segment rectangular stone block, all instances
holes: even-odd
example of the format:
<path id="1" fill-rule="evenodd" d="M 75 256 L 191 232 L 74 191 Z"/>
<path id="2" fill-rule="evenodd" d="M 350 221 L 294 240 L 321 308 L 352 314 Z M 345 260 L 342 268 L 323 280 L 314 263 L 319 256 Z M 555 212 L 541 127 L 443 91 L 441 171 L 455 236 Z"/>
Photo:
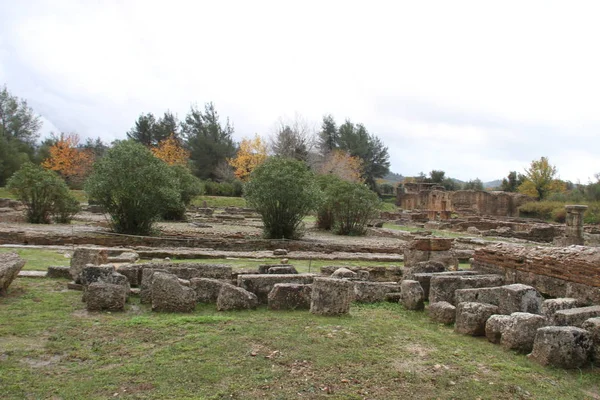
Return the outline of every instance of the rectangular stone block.
<path id="1" fill-rule="evenodd" d="M 393 282 L 378 282 L 358 281 L 354 282 L 354 300 L 357 302 L 366 303 L 381 302 L 385 301 L 385 297 L 386 293 L 400 292 L 400 284 Z"/>
<path id="2" fill-rule="evenodd" d="M 430 282 L 433 276 L 441 275 L 458 276 L 473 275 L 477 275 L 478 273 L 474 271 L 447 271 L 449 272 L 433 273 L 420 273 L 412 274 L 411 279 L 419 282 L 424 291 L 424 295 L 427 300 L 429 298 Z"/>
<path id="3" fill-rule="evenodd" d="M 584 307 L 574 308 L 562 310 L 557 311 L 554 315 L 553 322 L 558 326 L 570 326 L 581 327 L 586 320 L 596 317 L 600 317 L 600 306 L 590 306 Z"/>
<path id="4" fill-rule="evenodd" d="M 260 304 L 268 304 L 268 295 L 276 284 L 281 283 L 312 284 L 316 274 L 286 274 L 282 275 L 272 274 L 258 274 L 256 275 L 239 275 L 237 283 L 238 286 L 256 295 Z"/>
<path id="5" fill-rule="evenodd" d="M 498 275 L 485 275 L 463 276 L 439 275 L 431 278 L 429 296 L 429 302 L 434 303 L 440 301 L 446 301 L 456 306 L 455 291 L 459 289 L 475 288 L 501 286 L 503 283 L 503 277 Z"/>

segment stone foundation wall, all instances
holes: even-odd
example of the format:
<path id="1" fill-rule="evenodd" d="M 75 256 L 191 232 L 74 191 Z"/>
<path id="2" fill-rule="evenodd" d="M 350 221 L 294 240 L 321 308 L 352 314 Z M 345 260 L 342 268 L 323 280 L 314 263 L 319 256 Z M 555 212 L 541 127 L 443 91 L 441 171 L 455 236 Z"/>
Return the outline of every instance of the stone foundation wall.
<path id="1" fill-rule="evenodd" d="M 543 294 L 553 297 L 574 297 L 586 303 L 600 304 L 600 249 L 580 246 L 561 247 L 530 247 L 507 244 L 498 244 L 476 250 L 474 254 L 473 269 L 484 272 L 502 274 L 505 279 L 505 283 L 521 283 L 534 286 Z"/>

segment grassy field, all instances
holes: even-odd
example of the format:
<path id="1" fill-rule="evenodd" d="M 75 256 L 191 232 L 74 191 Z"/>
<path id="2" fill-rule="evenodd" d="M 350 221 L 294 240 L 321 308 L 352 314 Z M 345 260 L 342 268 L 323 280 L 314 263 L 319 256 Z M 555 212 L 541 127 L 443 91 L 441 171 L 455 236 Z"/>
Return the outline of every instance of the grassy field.
<path id="1" fill-rule="evenodd" d="M 198 206 L 202 206 L 205 200 L 208 207 L 246 207 L 246 203 L 244 198 L 240 197 L 234 197 L 212 196 L 197 196 L 192 202 L 192 204 Z"/>
<path id="2" fill-rule="evenodd" d="M 124 313 L 85 313 L 80 292 L 65 291 L 65 281 L 20 279 L 13 283 L 7 297 L 0 299 L 0 389 L 3 399 L 45 398 L 84 399 L 126 398 L 133 399 L 399 399 L 457 399 L 568 399 L 597 398 L 600 375 L 597 369 L 565 371 L 541 367 L 521 355 L 514 354 L 484 340 L 455 334 L 451 328 L 433 323 L 421 312 L 406 311 L 399 304 L 354 305 L 348 317 L 319 317 L 305 311 L 279 312 L 265 310 L 219 313 L 213 305 L 199 305 L 192 314 L 155 314 L 132 297 Z"/>

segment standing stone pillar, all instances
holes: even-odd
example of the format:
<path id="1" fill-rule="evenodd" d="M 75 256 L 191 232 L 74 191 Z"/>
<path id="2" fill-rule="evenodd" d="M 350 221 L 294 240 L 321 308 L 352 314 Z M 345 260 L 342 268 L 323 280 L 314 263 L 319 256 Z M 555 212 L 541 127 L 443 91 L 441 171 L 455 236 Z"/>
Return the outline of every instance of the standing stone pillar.
<path id="1" fill-rule="evenodd" d="M 417 263 L 425 261 L 439 261 L 443 263 L 448 267 L 458 267 L 458 260 L 453 255 L 451 250 L 452 244 L 454 239 L 433 237 L 423 237 L 419 238 L 416 238 L 409 242 L 405 248 L 404 253 L 404 268 L 413 268 Z"/>
<path id="2" fill-rule="evenodd" d="M 566 230 L 565 245 L 584 245 L 583 226 L 583 215 L 585 211 L 588 207 L 587 205 L 565 205 L 566 213 Z"/>

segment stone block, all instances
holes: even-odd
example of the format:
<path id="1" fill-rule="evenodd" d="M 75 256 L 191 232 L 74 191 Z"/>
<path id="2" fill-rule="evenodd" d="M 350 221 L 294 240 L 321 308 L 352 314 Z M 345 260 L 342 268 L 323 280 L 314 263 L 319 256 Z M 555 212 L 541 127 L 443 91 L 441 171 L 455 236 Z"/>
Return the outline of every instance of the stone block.
<path id="1" fill-rule="evenodd" d="M 485 327 L 485 334 L 489 342 L 497 344 L 500 343 L 503 334 L 506 326 L 510 322 L 510 317 L 511 316 L 507 315 L 496 314 L 491 316 L 486 322 Z"/>
<path id="2" fill-rule="evenodd" d="M 447 271 L 449 272 L 433 273 L 412 273 L 412 280 L 418 281 L 421 285 L 424 291 L 424 295 L 427 300 L 429 297 L 430 286 L 431 278 L 434 276 L 440 276 L 444 275 L 451 276 L 479 275 L 479 273 L 472 271 Z"/>
<path id="3" fill-rule="evenodd" d="M 571 369 L 584 367 L 589 361 L 592 348 L 592 341 L 591 334 L 587 331 L 580 328 L 569 326 L 550 326 L 537 329 L 535 337 L 532 352 L 529 357 L 544 366 L 548 365 L 560 368 Z"/>
<path id="4" fill-rule="evenodd" d="M 288 266 L 281 266 L 273 267 L 269 268 L 268 273 L 269 274 L 298 274 L 298 272 L 295 268 L 295 267 L 291 265 L 286 265 Z"/>
<path id="5" fill-rule="evenodd" d="M 311 306 L 310 310 L 312 314 L 329 315 L 339 315 L 349 313 L 350 305 L 353 300 L 353 283 L 349 281 L 330 278 L 314 278 L 311 297 Z"/>
<path id="6" fill-rule="evenodd" d="M 320 267 L 321 275 L 330 276 L 338 269 L 343 267 L 357 274 L 354 278 L 355 279 L 376 281 L 379 282 L 388 282 L 392 281 L 396 282 L 402 279 L 403 269 L 397 266 L 341 266 L 329 265 Z"/>
<path id="7" fill-rule="evenodd" d="M 403 280 L 400 285 L 401 293 L 401 298 L 400 302 L 407 310 L 411 310 L 420 311 L 424 309 L 424 293 L 422 288 L 419 282 L 414 280 Z"/>
<path id="8" fill-rule="evenodd" d="M 537 330 L 538 329 L 546 325 L 546 320 L 544 316 L 529 313 L 515 312 L 509 316 L 509 319 L 502 333 L 500 343 L 504 348 L 522 353 L 528 353 L 532 351 L 533 345 Z"/>
<path id="9" fill-rule="evenodd" d="M 447 272 L 447 266 L 443 263 L 439 261 L 424 261 L 422 262 L 417 262 L 414 266 L 409 268 L 405 267 L 403 275 L 403 279 L 414 280 L 412 275 L 419 273 L 432 273 Z"/>
<path id="10" fill-rule="evenodd" d="M 109 254 L 108 261 L 106 262 L 113 263 L 135 263 L 138 259 L 139 261 L 139 256 L 137 253 L 133 252 L 124 252 L 114 256 L 110 256 Z"/>
<path id="11" fill-rule="evenodd" d="M 268 296 L 268 308 L 272 310 L 306 310 L 310 309 L 311 296 L 312 292 L 312 288 L 310 285 L 281 283 L 279 284 L 275 284 Z"/>
<path id="12" fill-rule="evenodd" d="M 498 307 L 494 305 L 481 303 L 467 302 L 458 304 L 456 311 L 455 331 L 458 333 L 474 336 L 485 336 L 485 326 L 488 319 L 493 315 L 498 313 Z"/>
<path id="13" fill-rule="evenodd" d="M 116 271 L 114 265 L 93 265 L 89 264 L 82 269 L 80 275 L 80 283 L 86 286 L 92 283 L 99 282 L 112 283 L 114 282 L 109 282 L 111 275 Z"/>
<path id="14" fill-rule="evenodd" d="M 513 284 L 496 287 L 490 287 L 467 289 L 457 289 L 455 293 L 455 299 L 456 303 L 465 302 L 477 302 L 497 305 L 499 308 L 499 314 L 509 315 L 516 312 L 522 312 L 536 314 L 541 313 L 541 306 L 543 298 L 539 292 L 534 287 L 520 284 Z"/>
<path id="15" fill-rule="evenodd" d="M 430 286 L 429 299 L 430 304 L 440 301 L 446 301 L 452 304 L 457 304 L 455 298 L 455 291 L 459 289 L 476 288 L 500 286 L 503 284 L 503 280 L 502 276 L 496 275 L 475 275 L 471 276 L 451 275 L 436 275 L 431 278 Z"/>
<path id="16" fill-rule="evenodd" d="M 218 295 L 216 307 L 218 311 L 244 310 L 251 309 L 255 309 L 258 304 L 258 300 L 255 294 L 236 286 L 225 283 L 221 288 Z"/>
<path id="17" fill-rule="evenodd" d="M 150 285 L 151 295 L 152 311 L 165 312 L 192 312 L 196 305 L 196 292 L 191 288 L 181 283 L 179 278 L 172 274 L 161 272 L 155 272 L 152 276 Z"/>
<path id="18" fill-rule="evenodd" d="M 593 344 L 593 348 L 591 356 L 593 362 L 598 366 L 600 365 L 600 317 L 595 317 L 587 320 L 583 323 L 582 328 L 586 330 L 590 333 Z"/>
<path id="19" fill-rule="evenodd" d="M 543 315 L 546 317 L 550 325 L 554 325 L 554 315 L 557 311 L 580 307 L 580 301 L 574 298 L 557 298 L 555 299 L 547 299 L 542 302 L 541 313 Z"/>
<path id="20" fill-rule="evenodd" d="M 589 306 L 587 307 L 583 307 L 567 309 L 558 311 L 554 314 L 553 323 L 558 326 L 570 326 L 581 327 L 585 321 L 591 318 L 600 317 L 600 306 Z"/>
<path id="21" fill-rule="evenodd" d="M 385 301 L 388 302 L 395 303 L 399 303 L 401 298 L 401 292 L 393 292 L 391 293 L 386 293 L 385 296 Z"/>
<path id="22" fill-rule="evenodd" d="M 228 283 L 221 280 L 206 278 L 192 278 L 190 281 L 190 287 L 196 292 L 196 296 L 197 302 L 204 303 L 216 303 L 220 291 L 222 287 Z"/>
<path id="23" fill-rule="evenodd" d="M 331 274 L 331 278 L 340 279 L 354 279 L 358 277 L 357 273 L 349 269 L 344 267 L 341 267 L 337 269 Z"/>
<path id="24" fill-rule="evenodd" d="M 117 272 L 127 277 L 130 283 L 130 286 L 135 287 L 140 287 L 142 280 L 142 268 L 140 268 L 140 265 L 132 264 L 126 264 L 117 267 Z"/>
<path id="25" fill-rule="evenodd" d="M 86 309 L 89 311 L 123 311 L 129 293 L 128 288 L 122 285 L 119 285 L 102 282 L 93 282 L 86 289 Z"/>
<path id="26" fill-rule="evenodd" d="M 6 295 L 8 288 L 19 273 L 25 264 L 25 260 L 22 259 L 18 254 L 14 253 L 0 253 L 0 296 Z"/>
<path id="27" fill-rule="evenodd" d="M 259 274 L 268 274 L 268 273 L 271 268 L 278 267 L 286 267 L 291 266 L 288 264 L 262 264 L 258 266 L 258 270 Z"/>
<path id="28" fill-rule="evenodd" d="M 454 324 L 456 317 L 456 307 L 448 302 L 441 301 L 433 304 L 429 304 L 427 311 L 429 316 L 431 320 L 448 325 Z"/>
<path id="29" fill-rule="evenodd" d="M 68 266 L 49 266 L 47 269 L 47 273 L 46 277 L 51 278 L 59 278 L 72 279 L 70 272 L 70 267 Z"/>
<path id="30" fill-rule="evenodd" d="M 400 285 L 395 282 L 381 282 L 359 281 L 354 281 L 354 301 L 362 303 L 372 303 L 385 301 L 385 297 L 387 293 L 396 292 L 400 292 Z"/>
<path id="31" fill-rule="evenodd" d="M 276 256 L 286 256 L 288 253 L 289 252 L 285 249 L 277 249 L 273 250 L 273 255 Z"/>
<path id="32" fill-rule="evenodd" d="M 105 249 L 87 248 L 79 247 L 81 248 L 76 248 L 70 261 L 70 273 L 75 283 L 80 283 L 80 274 L 84 267 L 89 264 L 94 265 L 102 265 L 108 263 L 108 254 Z"/>
<path id="33" fill-rule="evenodd" d="M 288 274 L 284 275 L 266 274 L 260 274 L 256 275 L 239 275 L 238 278 L 237 286 L 256 294 L 259 304 L 268 304 L 268 296 L 275 284 L 280 283 L 311 284 L 316 275 L 312 274 Z"/>

